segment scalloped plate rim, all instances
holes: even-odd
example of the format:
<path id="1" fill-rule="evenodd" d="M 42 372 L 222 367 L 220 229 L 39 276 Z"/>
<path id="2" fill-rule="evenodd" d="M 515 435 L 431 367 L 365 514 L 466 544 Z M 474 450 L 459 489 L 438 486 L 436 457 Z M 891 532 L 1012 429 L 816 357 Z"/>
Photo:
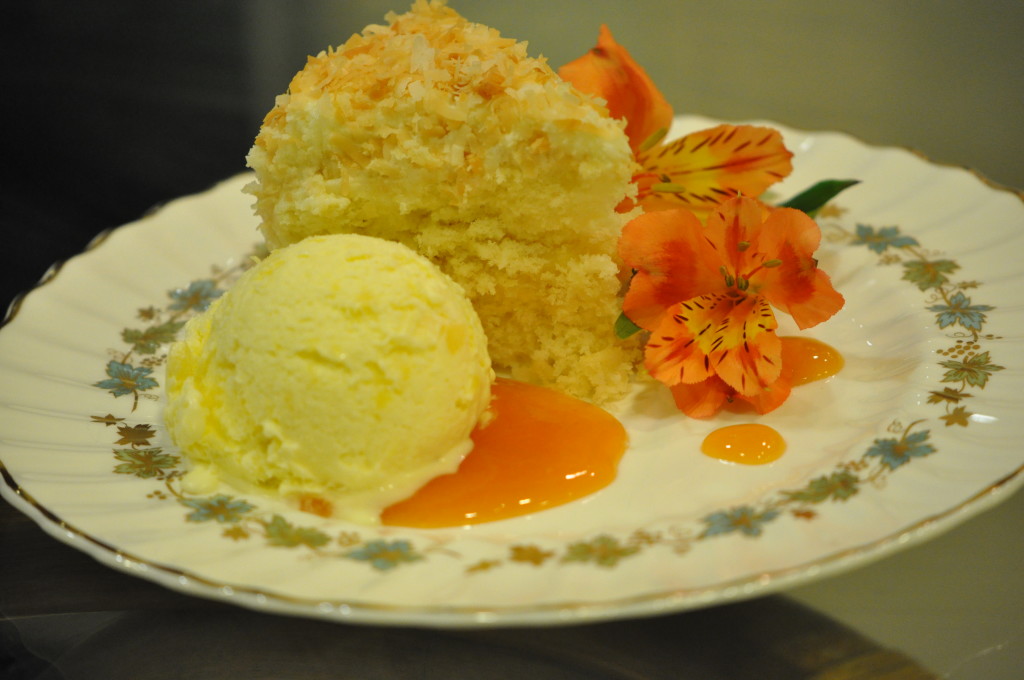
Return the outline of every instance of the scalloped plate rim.
<path id="1" fill-rule="evenodd" d="M 327 601 L 276 594 L 273 589 L 248 588 L 212 581 L 197 573 L 137 557 L 75 527 L 34 500 L 30 488 L 22 488 L 0 458 L 1 495 L 53 537 L 84 552 L 106 565 L 184 593 L 224 601 L 259 610 L 351 622 L 457 627 L 575 623 L 678 611 L 733 599 L 751 597 L 843 572 L 936 536 L 1006 499 L 1024 484 L 1024 464 L 952 507 L 907 524 L 904 528 L 879 539 L 844 548 L 806 562 L 752 576 L 696 588 L 680 588 L 595 602 L 561 602 L 490 607 L 470 606 L 401 606 L 357 601 Z M 1020 192 L 999 186 L 973 171 L 958 166 L 934 164 L 918 152 L 892 147 L 870 146 L 845 133 L 829 131 L 813 132 L 790 129 L 775 123 L 763 123 L 808 137 L 829 134 L 840 135 L 872 151 L 887 149 L 901 151 L 933 165 L 962 170 L 992 190 L 1005 191 L 1024 199 Z M 32 300 L 34 293 L 61 275 L 65 263 L 55 263 L 34 288 L 12 300 L 0 329 L 15 320 L 21 307 Z M 82 253 L 70 259 L 87 256 L 117 231 L 146 220 L 145 218 L 99 234 Z M 686 117 L 686 122 L 714 122 L 700 117 Z M 214 185 L 213 189 L 238 177 Z"/>

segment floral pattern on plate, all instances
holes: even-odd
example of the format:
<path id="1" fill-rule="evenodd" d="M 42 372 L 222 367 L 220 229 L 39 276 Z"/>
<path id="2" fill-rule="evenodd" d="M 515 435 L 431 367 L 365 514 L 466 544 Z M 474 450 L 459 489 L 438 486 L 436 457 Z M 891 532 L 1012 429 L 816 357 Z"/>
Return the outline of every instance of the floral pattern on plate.
<path id="1" fill-rule="evenodd" d="M 854 176 L 863 182 L 817 216 L 827 237 L 822 254 L 850 308 L 819 338 L 840 349 L 848 363 L 835 379 L 799 388 L 780 410 L 757 419 L 780 430 L 791 444 L 783 459 L 744 471 L 701 456 L 698 445 L 706 430 L 725 423 L 687 420 L 653 389 L 642 390 L 618 412 L 633 441 L 614 484 L 588 499 L 526 517 L 462 530 L 369 528 L 323 519 L 226 489 L 203 497 L 184 494 L 179 485 L 185 461 L 167 439 L 160 420 L 164 350 L 186 321 L 225 290 L 251 259 L 239 256 L 255 238 L 242 175 L 199 195 L 176 201 L 138 223 L 115 230 L 12 308 L 0 336 L 0 474 L 0 493 L 52 534 L 112 566 L 176 589 L 264 610 L 359 622 L 452 626 L 583 621 L 679 610 L 775 590 L 856 565 L 922 540 L 991 505 L 1022 484 L 1019 438 L 1021 323 L 1013 311 L 1022 275 L 1012 255 L 1024 245 L 1024 205 L 1019 196 L 987 186 L 968 172 L 935 166 L 903 150 L 872 148 L 835 133 L 808 133 L 779 127 L 796 154 L 794 175 L 777 189 L 785 195 L 827 176 Z M 678 118 L 676 133 L 708 126 L 706 118 Z"/>
<path id="2" fill-rule="evenodd" d="M 464 567 L 470 573 L 494 569 L 505 564 L 558 565 L 581 563 L 607 568 L 654 546 L 668 545 L 675 555 L 685 555 L 696 542 L 728 534 L 759 539 L 772 522 L 787 512 L 805 521 L 818 517 L 816 506 L 828 502 L 847 502 L 866 484 L 882 485 L 886 477 L 913 460 L 936 453 L 925 418 L 905 425 L 895 420 L 886 428 L 894 436 L 876 439 L 860 458 L 844 462 L 798 489 L 787 489 L 755 504 L 719 509 L 700 519 L 704 527 L 697 532 L 681 527 L 651 533 L 640 527 L 624 536 L 601 534 L 553 548 L 530 544 L 511 545 L 505 553 L 482 559 Z M 108 426 L 117 424 L 117 438 L 114 450 L 114 472 L 163 483 L 162 488 L 148 493 L 148 498 L 177 501 L 186 508 L 185 522 L 223 524 L 222 536 L 235 541 L 262 538 L 268 546 L 309 549 L 319 556 L 356 560 L 382 572 L 400 566 L 417 564 L 434 554 L 450 558 L 442 543 L 419 549 L 415 540 L 363 538 L 359 531 L 341 530 L 335 537 L 315 528 L 300 526 L 279 514 L 264 514 L 253 502 L 224 494 L 190 498 L 178 484 L 184 470 L 182 458 L 149 445 L 156 432 L 152 424 L 122 425 L 123 419 L 109 414 L 91 418 Z M 973 414 L 960 403 L 974 395 L 969 390 L 983 389 L 992 375 L 1005 367 L 993 363 L 982 343 L 998 339 L 983 332 L 987 316 L 996 307 L 972 302 L 963 291 L 980 287 L 979 281 L 953 282 L 949 277 L 961 267 L 940 254 L 928 256 L 915 238 L 902 234 L 899 227 L 857 224 L 853 233 L 825 220 L 845 211 L 832 203 L 821 212 L 832 239 L 854 247 L 865 246 L 878 255 L 881 265 L 902 265 L 902 278 L 926 294 L 925 305 L 954 344 L 938 351 L 945 373 L 934 391 L 928 401 L 946 409 L 939 419 L 949 426 L 967 427 Z M 130 347 L 107 364 L 107 378 L 94 384 L 115 397 L 131 396 L 134 411 L 140 395 L 149 396 L 160 386 L 149 374 L 166 359 L 166 349 L 191 314 L 204 311 L 245 268 L 245 264 L 226 270 L 214 267 L 211 276 L 169 291 L 166 307 L 148 306 L 138 310 L 137 317 L 152 324 L 144 329 L 124 328 L 120 339 Z M 240 262 L 247 263 L 260 256 L 258 247 Z M 130 363 L 136 355 L 144 357 L 138 367 Z"/>

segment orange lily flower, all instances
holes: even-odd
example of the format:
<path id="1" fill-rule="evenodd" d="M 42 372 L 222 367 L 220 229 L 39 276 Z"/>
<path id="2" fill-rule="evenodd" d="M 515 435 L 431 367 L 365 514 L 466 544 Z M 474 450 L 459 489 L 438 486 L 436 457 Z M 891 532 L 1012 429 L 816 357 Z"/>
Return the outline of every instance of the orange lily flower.
<path id="1" fill-rule="evenodd" d="M 602 24 L 596 48 L 559 69 L 559 75 L 582 92 L 605 99 L 611 117 L 626 120 L 625 131 L 641 170 L 633 177 L 638 187 L 636 201 L 646 211 L 685 207 L 704 218 L 722 201 L 738 195 L 756 196 L 792 171 L 791 154 L 785 147 L 779 132 L 771 128 L 745 125 L 722 125 L 690 134 L 669 143 L 662 142 L 672 122 L 674 111 L 646 73 L 633 59 L 627 50 L 616 42 L 607 26 Z M 634 207 L 634 201 L 627 201 L 619 208 L 626 212 Z"/>
<path id="2" fill-rule="evenodd" d="M 813 256 L 820 242 L 820 229 L 805 213 L 792 209 L 774 209 L 754 199 L 739 197 L 726 200 L 710 214 L 705 227 L 693 212 L 681 208 L 644 213 L 627 224 L 619 241 L 619 252 L 625 264 L 635 271 L 623 303 L 623 313 L 637 325 L 652 332 L 645 349 L 645 365 L 652 376 L 669 386 L 680 409 L 694 417 L 709 417 L 735 397 L 751 403 L 762 414 L 779 406 L 789 394 L 790 381 L 781 362 L 781 342 L 775 333 L 778 324 L 772 307 L 790 314 L 801 329 L 813 326 L 833 316 L 845 303 Z"/>
<path id="3" fill-rule="evenodd" d="M 633 151 L 637 153 L 644 142 L 660 131 L 667 131 L 673 121 L 673 109 L 641 66 L 635 62 L 627 50 L 617 43 L 606 25 L 601 25 L 597 45 L 582 57 L 561 67 L 558 74 L 562 79 L 573 84 L 579 91 L 603 98 L 613 118 L 626 120 L 626 133 Z"/>

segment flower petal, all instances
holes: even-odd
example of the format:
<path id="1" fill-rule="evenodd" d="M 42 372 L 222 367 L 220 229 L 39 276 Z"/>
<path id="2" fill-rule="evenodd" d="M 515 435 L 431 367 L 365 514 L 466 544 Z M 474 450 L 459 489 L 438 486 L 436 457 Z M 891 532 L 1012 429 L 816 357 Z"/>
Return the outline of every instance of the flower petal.
<path id="1" fill-rule="evenodd" d="M 638 202 L 648 211 L 684 206 L 696 212 L 702 217 L 724 200 L 740 194 L 755 197 L 761 195 L 769 186 L 788 175 L 792 171 L 791 154 L 785 147 L 780 133 L 772 128 L 744 125 L 720 125 L 715 127 L 690 134 L 674 141 L 637 154 L 637 159 L 643 170 L 637 181 L 639 189 Z"/>
<path id="2" fill-rule="evenodd" d="M 771 384 L 752 395 L 737 395 L 737 397 L 751 404 L 758 413 L 764 414 L 776 409 L 785 402 L 791 392 L 792 384 L 784 372 L 779 378 Z"/>
<path id="3" fill-rule="evenodd" d="M 713 376 L 701 383 L 691 384 L 680 383 L 670 388 L 676 406 L 687 415 L 694 418 L 708 418 L 716 414 L 732 397 L 732 390 L 718 378 Z"/>
<path id="4" fill-rule="evenodd" d="M 581 57 L 561 67 L 558 72 L 562 79 L 572 83 L 579 91 L 604 99 L 612 118 L 627 120 L 625 131 L 635 153 L 647 139 L 660 130 L 666 130 L 672 125 L 673 109 L 640 65 L 635 62 L 627 50 L 616 42 L 606 25 L 601 25 L 597 46 Z"/>
<path id="5" fill-rule="evenodd" d="M 640 215 L 625 226 L 619 241 L 619 253 L 625 265 L 636 271 L 623 303 L 623 311 L 634 323 L 648 330 L 655 329 L 667 309 L 677 303 L 721 288 L 724 281 L 718 272 L 719 260 L 706 238 L 700 221 L 688 210 L 678 209 Z"/>
<path id="6" fill-rule="evenodd" d="M 765 248 L 759 246 L 762 230 L 762 224 L 771 213 L 771 208 L 757 199 L 742 197 L 735 197 L 725 201 L 714 209 L 706 218 L 705 236 L 728 271 L 735 276 L 749 272 L 760 265 L 765 259 Z"/>
<path id="7" fill-rule="evenodd" d="M 829 275 L 820 269 L 814 269 L 813 271 L 802 273 L 802 284 L 799 288 L 800 295 L 793 295 L 784 301 L 772 300 L 772 304 L 793 317 L 799 328 L 804 329 L 812 327 L 830 318 L 844 306 L 845 298 L 833 287 Z"/>
<path id="8" fill-rule="evenodd" d="M 770 386 L 751 396 L 739 395 L 716 375 L 700 383 L 690 384 L 680 383 L 669 388 L 676 406 L 688 416 L 694 418 L 708 418 L 713 416 L 728 404 L 738 399 L 751 405 L 757 413 L 764 414 L 773 411 L 784 403 L 790 394 L 792 386 L 786 377 L 782 376 Z"/>
<path id="9" fill-rule="evenodd" d="M 670 308 L 647 342 L 645 349 L 645 365 L 652 377 L 667 385 L 700 383 L 715 375 L 708 354 L 702 345 L 708 330 L 715 323 L 707 318 L 707 313 L 719 311 L 714 304 L 717 297 L 706 296 L 685 301 Z"/>
<path id="10" fill-rule="evenodd" d="M 774 209 L 762 226 L 758 249 L 771 254 L 782 262 L 779 266 L 763 270 L 758 280 L 763 295 L 777 308 L 791 315 L 801 329 L 809 328 L 828 319 L 843 307 L 845 301 L 842 295 L 833 287 L 829 276 L 817 267 L 817 260 L 812 256 L 820 243 L 820 228 L 806 213 L 791 209 Z"/>
<path id="11" fill-rule="evenodd" d="M 745 397 L 756 395 L 778 379 L 781 368 L 781 342 L 775 333 L 777 322 L 767 301 L 760 297 L 754 297 L 736 305 L 731 313 L 714 331 L 717 344 L 710 357 L 716 374 L 739 394 Z"/>
<path id="12" fill-rule="evenodd" d="M 781 366 L 781 344 L 775 333 L 777 322 L 766 300 L 759 297 L 736 298 L 723 294 L 710 294 L 681 302 L 671 308 L 648 341 L 645 352 L 645 365 L 653 377 L 668 385 L 701 382 L 716 374 L 739 395 L 755 395 L 779 377 Z"/>

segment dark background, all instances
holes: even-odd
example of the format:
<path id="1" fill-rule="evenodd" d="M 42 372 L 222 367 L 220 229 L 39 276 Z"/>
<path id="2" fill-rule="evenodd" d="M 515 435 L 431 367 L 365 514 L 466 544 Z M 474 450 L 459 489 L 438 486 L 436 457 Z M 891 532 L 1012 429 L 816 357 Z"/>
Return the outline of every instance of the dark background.
<path id="1" fill-rule="evenodd" d="M 404 12 L 410 0 L 186 0 L 170 3 L 106 0 L 80 3 L 34 0 L 4 3 L 0 13 L 0 77 L 5 107 L 0 164 L 0 226 L 2 230 L 0 306 L 35 283 L 51 263 L 81 251 L 96 233 L 134 219 L 161 202 L 202 189 L 244 169 L 244 157 L 266 111 L 308 54 L 340 42 L 393 9 Z M 767 119 L 804 129 L 842 129 L 872 144 L 911 146 L 938 162 L 972 166 L 1002 184 L 1024 188 L 1024 165 L 1018 158 L 1024 143 L 1024 58 L 1019 45 L 1024 32 L 1024 4 L 1018 0 L 973 0 L 829 3 L 807 0 L 772 3 L 682 0 L 522 0 L 516 3 L 453 0 L 450 4 L 469 18 L 500 28 L 503 34 L 529 41 L 531 53 L 545 56 L 557 67 L 592 46 L 600 23 L 606 22 L 652 75 L 679 113 L 699 113 L 728 120 Z"/>
<path id="2" fill-rule="evenodd" d="M 7 112 L 0 174 L 0 225 L 4 238 L 0 268 L 3 273 L 2 297 L 5 305 L 18 291 L 31 287 L 52 263 L 82 251 L 96 233 L 136 219 L 151 208 L 178 195 L 196 192 L 243 169 L 243 158 L 256 132 L 248 108 L 248 88 L 240 34 L 241 2 L 205 2 L 202 13 L 174 3 L 69 3 L 31 2 L 5 4 L 0 21 L 0 72 Z"/>

